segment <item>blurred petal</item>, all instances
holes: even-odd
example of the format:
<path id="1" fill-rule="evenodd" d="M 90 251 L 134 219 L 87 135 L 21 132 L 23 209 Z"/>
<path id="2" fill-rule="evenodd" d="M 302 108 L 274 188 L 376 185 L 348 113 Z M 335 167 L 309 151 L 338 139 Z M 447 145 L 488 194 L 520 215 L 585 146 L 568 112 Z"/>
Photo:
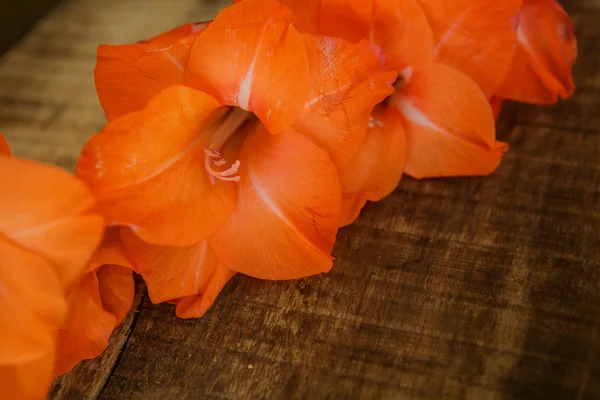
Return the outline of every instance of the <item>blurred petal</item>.
<path id="1" fill-rule="evenodd" d="M 416 0 L 374 0 L 371 30 L 371 40 L 382 48 L 388 59 L 388 65 L 401 69 L 409 65 L 428 63 L 433 60 L 434 48 L 433 32 L 425 14 Z"/>
<path id="2" fill-rule="evenodd" d="M 186 84 L 210 94 L 224 104 L 238 107 L 253 112 L 272 133 L 278 133 L 291 125 L 303 108 L 308 96 L 309 85 L 308 62 L 305 48 L 300 35 L 291 25 L 293 17 L 291 11 L 272 0 L 247 0 L 222 10 L 193 46 L 186 78 Z"/>
<path id="3" fill-rule="evenodd" d="M 52 380 L 52 374 L 54 363 L 54 359 L 53 350 L 30 361 L 15 365 L 0 365 L 0 388 L 2 388 L 2 398 L 5 400 L 42 400 L 46 399 Z"/>
<path id="4" fill-rule="evenodd" d="M 38 253 L 50 262 L 62 283 L 67 286 L 76 278 L 102 238 L 103 221 L 101 217 L 90 213 L 95 201 L 85 185 L 67 172 L 57 167 L 14 158 L 0 157 L 0 211 L 0 234 L 5 235 L 9 240 L 25 249 Z"/>
<path id="5" fill-rule="evenodd" d="M 355 155 L 364 139 L 366 132 L 370 114 L 374 106 L 393 92 L 392 85 L 397 76 L 396 72 L 384 70 L 385 59 L 379 48 L 365 41 L 356 44 L 352 44 L 343 40 L 328 37 L 303 35 L 308 51 L 311 70 L 311 92 L 300 119 L 293 128 L 308 136 L 328 152 L 338 166 L 344 165 Z"/>
<path id="6" fill-rule="evenodd" d="M 406 75 L 406 82 L 390 99 L 392 105 L 398 109 L 404 118 L 407 141 L 407 160 L 405 172 L 416 178 L 479 175 L 491 174 L 499 165 L 507 146 L 495 140 L 495 129 L 492 109 L 487 99 L 476 84 L 463 74 L 443 64 L 432 64 L 416 68 Z"/>
<path id="7" fill-rule="evenodd" d="M 435 42 L 434 56 L 436 60 L 455 68 L 464 73 L 476 82 L 487 96 L 491 95 L 503 81 L 515 52 L 516 46 L 516 33 L 514 27 L 514 20 L 520 11 L 522 0 L 505 0 L 501 1 L 491 0 L 417 0 L 424 10 L 433 30 Z"/>
<path id="8" fill-rule="evenodd" d="M 94 358 L 101 354 L 108 345 L 108 340 L 116 324 L 116 317 L 103 309 L 98 286 L 98 280 L 95 272 L 90 272 L 74 287 L 69 296 L 69 314 L 58 333 L 58 345 L 55 374 L 60 375 L 66 373 L 82 360 Z"/>
<path id="9" fill-rule="evenodd" d="M 0 135 L 0 155 L 6 155 L 10 156 L 11 154 L 10 148 L 6 140 L 2 134 L 1 132 Z"/>
<path id="10" fill-rule="evenodd" d="M 577 43 L 572 22 L 560 4 L 554 0 L 524 0 L 518 28 L 518 45 L 516 54 L 505 80 L 496 93 L 500 96 L 518 101 L 542 104 L 551 104 L 557 102 L 559 97 L 567 98 L 572 95 L 574 88 L 572 69 L 577 57 Z"/>
<path id="11" fill-rule="evenodd" d="M 63 286 L 56 276 L 48 262 L 41 257 L 19 246 L 0 235 L 0 344 L 0 365 L 4 365 L 30 362 L 54 350 L 54 334 L 59 327 L 66 313 L 66 306 Z"/>
<path id="12" fill-rule="evenodd" d="M 150 99 L 169 86 L 183 84 L 185 67 L 188 62 L 191 48 L 198 35 L 206 28 L 207 24 L 187 24 L 155 37 L 139 43 L 114 46 L 110 45 L 102 45 L 98 46 L 97 62 L 95 70 L 95 80 L 98 96 L 101 104 L 109 121 L 134 111 L 142 110 Z"/>
<path id="13" fill-rule="evenodd" d="M 153 303 L 177 300 L 177 316 L 181 318 L 198 318 L 211 306 L 219 292 L 235 273 L 219 263 L 208 242 L 204 241 L 190 247 L 175 247 L 151 245 L 141 240 L 130 229 L 123 229 L 121 234 L 125 250 L 135 269 L 145 280 L 150 298 Z"/>
<path id="14" fill-rule="evenodd" d="M 110 337 L 114 329 L 122 320 L 131 308 L 135 292 L 132 269 L 130 263 L 125 257 L 121 244 L 119 227 L 107 229 L 103 242 L 92 258 L 86 269 L 86 273 L 82 278 L 69 292 L 69 306 L 68 315 L 58 334 L 56 374 L 60 375 L 66 373 L 82 360 L 97 357 L 106 349 Z"/>
<path id="15" fill-rule="evenodd" d="M 111 224 L 130 225 L 141 238 L 152 243 L 184 246 L 199 242 L 214 232 L 225 221 L 232 211 L 235 203 L 235 187 L 233 183 L 220 181 L 212 186 L 204 164 L 205 157 L 204 148 L 210 138 L 208 128 L 216 122 L 223 112 L 216 100 L 205 94 L 182 86 L 176 86 L 167 89 L 152 100 L 143 111 L 129 114 L 108 124 L 102 132 L 94 136 L 85 146 L 77 167 L 77 174 L 86 181 L 99 201 L 99 208 Z"/>
<path id="16" fill-rule="evenodd" d="M 341 171 L 342 189 L 345 196 L 352 194 L 362 194 L 360 197 L 372 201 L 378 201 L 390 194 L 398 184 L 404 170 L 407 155 L 406 142 L 402 116 L 394 107 L 379 106 L 373 114 L 369 130 L 359 152 L 355 156 Z"/>
<path id="17" fill-rule="evenodd" d="M 278 135 L 271 135 L 261 126 L 246 139 L 240 157 L 242 167 L 240 171 L 241 180 L 238 184 L 238 200 L 235 210 L 224 226 L 209 240 L 219 260 L 226 266 L 234 270 L 254 277 L 274 280 L 299 278 L 327 271 L 332 267 L 331 253 L 337 231 L 340 210 L 341 190 L 337 169 L 326 152 L 299 133 L 289 130 Z"/>

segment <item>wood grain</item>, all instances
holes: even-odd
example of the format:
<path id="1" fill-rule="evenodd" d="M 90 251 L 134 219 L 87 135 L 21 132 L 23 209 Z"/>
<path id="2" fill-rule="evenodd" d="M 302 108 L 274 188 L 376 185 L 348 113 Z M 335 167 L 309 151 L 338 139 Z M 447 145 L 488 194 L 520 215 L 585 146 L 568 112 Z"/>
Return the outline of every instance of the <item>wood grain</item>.
<path id="1" fill-rule="evenodd" d="M 600 117 L 600 0 L 563 2 L 574 14 L 581 54 L 575 70 L 578 91 L 572 99 L 547 108 L 511 104 L 504 112 L 498 132 L 512 146 L 499 170 L 490 177 L 418 181 L 405 178 L 395 192 L 382 202 L 368 206 L 356 224 L 341 230 L 335 252 L 336 262 L 332 273 L 292 282 L 264 282 L 237 275 L 226 287 L 211 310 L 201 320 L 177 320 L 170 305 L 152 305 L 140 290 L 139 305 L 114 335 L 109 350 L 99 359 L 84 363 L 54 385 L 52 399 L 231 399 L 237 398 L 310 399 L 599 399 L 600 393 Z M 39 24 L 32 34 L 0 60 L 0 130 L 4 130 L 16 154 L 73 167 L 81 145 L 105 122 L 96 99 L 92 79 L 96 44 L 134 41 L 183 22 L 210 18 L 224 2 L 184 0 L 107 0 L 101 3 L 91 0 L 67 1 Z"/>

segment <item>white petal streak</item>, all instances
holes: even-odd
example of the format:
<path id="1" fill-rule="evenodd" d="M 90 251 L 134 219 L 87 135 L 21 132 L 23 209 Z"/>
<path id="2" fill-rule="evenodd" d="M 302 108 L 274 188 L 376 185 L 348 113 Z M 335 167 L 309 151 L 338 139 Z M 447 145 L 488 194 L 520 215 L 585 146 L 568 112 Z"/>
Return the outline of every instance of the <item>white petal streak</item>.
<path id="1" fill-rule="evenodd" d="M 293 224 L 289 221 L 285 215 L 277 206 L 271 198 L 263 187 L 262 182 L 256 176 L 251 165 L 248 165 L 248 175 L 250 183 L 260 198 L 281 220 L 288 226 L 295 231 L 297 231 Z"/>
<path id="2" fill-rule="evenodd" d="M 404 96 L 399 96 L 397 95 L 392 97 L 393 104 L 404 116 L 408 120 L 414 123 L 422 126 L 426 128 L 431 129 L 443 134 L 452 135 L 450 133 L 430 120 L 429 117 L 416 107 L 414 105 L 410 100 L 410 99 Z"/>
<path id="3" fill-rule="evenodd" d="M 237 97 L 238 106 L 245 110 L 249 110 L 250 97 L 251 93 L 251 89 L 254 78 L 254 74 L 255 66 L 256 62 L 262 47 L 262 43 L 264 38 L 266 29 L 270 26 L 271 20 L 268 20 L 264 25 L 259 37 L 258 43 L 255 49 L 255 53 L 253 59 L 245 76 L 240 83 L 238 92 Z"/>

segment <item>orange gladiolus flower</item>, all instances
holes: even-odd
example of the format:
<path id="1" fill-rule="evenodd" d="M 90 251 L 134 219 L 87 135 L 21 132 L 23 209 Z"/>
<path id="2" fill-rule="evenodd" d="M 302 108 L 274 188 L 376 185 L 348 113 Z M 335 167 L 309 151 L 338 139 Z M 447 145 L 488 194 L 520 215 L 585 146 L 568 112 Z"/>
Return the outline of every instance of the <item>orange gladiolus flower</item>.
<path id="1" fill-rule="evenodd" d="M 0 280 L 2 288 L 0 294 L 0 383 L 3 399 L 45 399 L 53 374 L 57 333 L 64 321 L 67 311 L 66 291 L 77 279 L 102 236 L 103 219 L 91 211 L 94 201 L 87 188 L 71 175 L 57 167 L 11 158 L 4 138 L 0 134 L 0 185 L 2 192 L 0 199 Z"/>
<path id="2" fill-rule="evenodd" d="M 557 102 L 559 97 L 566 98 L 570 97 L 574 90 L 574 84 L 571 72 L 577 57 L 577 44 L 572 23 L 569 17 L 560 4 L 554 0 L 524 0 L 520 15 L 517 19 L 517 51 L 503 83 L 496 91 L 497 96 L 518 101 L 540 104 L 551 104 Z"/>
<path id="3" fill-rule="evenodd" d="M 99 200 L 99 208 L 112 224 L 126 226 L 121 234 L 126 255 L 146 281 L 152 302 L 176 302 L 179 317 L 197 317 L 203 314 L 228 280 L 237 272 L 265 279 L 292 279 L 328 271 L 332 265 L 331 253 L 339 223 L 341 202 L 340 172 L 360 153 L 373 107 L 390 94 L 397 72 L 386 70 L 380 49 L 364 41 L 355 44 L 329 37 L 300 34 L 292 24 L 296 17 L 289 9 L 273 1 L 251 0 L 225 9 L 200 32 L 191 24 L 136 45 L 100 46 L 96 76 L 99 96 L 110 124 L 85 146 L 76 173 L 86 180 Z"/>
<path id="4" fill-rule="evenodd" d="M 119 325 L 131 307 L 135 292 L 132 268 L 129 262 L 125 257 L 122 249 L 119 232 L 119 228 L 109 228 L 106 232 L 102 243 L 94 254 L 84 270 L 81 278 L 69 289 L 67 299 L 68 309 L 67 316 L 58 332 L 56 364 L 54 374 L 61 375 L 68 372 L 82 360 L 94 358 L 100 355 L 108 345 L 108 341 L 115 327 Z"/>
<path id="5" fill-rule="evenodd" d="M 388 65 L 400 73 L 395 93 L 378 106 L 372 117 L 369 131 L 355 162 L 351 162 L 347 171 L 342 170 L 344 198 L 342 224 L 352 223 L 367 200 L 376 201 L 386 196 L 395 188 L 403 172 L 416 178 L 491 174 L 500 163 L 506 145 L 495 140 L 494 118 L 488 97 L 501 83 L 512 59 L 516 45 L 516 33 L 510 20 L 519 12 L 520 0 L 511 0 L 506 2 L 462 0 L 449 2 L 438 0 L 317 0 L 307 2 L 296 0 L 280 0 L 303 17 L 296 26 L 311 33 L 322 34 L 328 32 L 349 40 L 369 39 L 380 46 L 388 58 Z"/>

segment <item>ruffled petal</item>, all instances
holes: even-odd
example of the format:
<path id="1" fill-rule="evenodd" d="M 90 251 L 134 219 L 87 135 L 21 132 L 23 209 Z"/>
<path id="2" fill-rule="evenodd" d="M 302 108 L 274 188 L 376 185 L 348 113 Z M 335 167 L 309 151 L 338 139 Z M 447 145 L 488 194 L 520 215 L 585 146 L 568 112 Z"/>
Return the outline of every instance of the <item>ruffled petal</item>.
<path id="1" fill-rule="evenodd" d="M 5 155 L 10 156 L 11 154 L 10 148 L 6 140 L 2 134 L 1 132 L 0 135 L 0 155 Z"/>
<path id="2" fill-rule="evenodd" d="M 202 317 L 213 304 L 219 294 L 232 277 L 237 274 L 236 272 L 224 267 L 221 267 L 216 269 L 204 291 L 199 295 L 190 296 L 176 300 L 176 316 L 183 319 L 198 318 Z"/>
<path id="3" fill-rule="evenodd" d="M 0 235 L 0 280 L 1 284 L 0 299 L 0 344 L 0 365 L 17 364 L 30 362 L 54 350 L 54 334 L 59 327 L 66 313 L 66 304 L 64 294 L 64 287 L 46 260 L 40 256 L 23 248 Z"/>
<path id="4" fill-rule="evenodd" d="M 303 35 L 308 51 L 311 70 L 311 92 L 301 117 L 294 125 L 294 129 L 308 136 L 328 152 L 336 164 L 341 167 L 355 155 L 364 139 L 366 132 L 370 114 L 374 106 L 393 92 L 392 85 L 398 75 L 395 71 L 385 71 L 385 59 L 379 48 L 366 41 L 354 44 L 338 39 L 328 37 Z"/>
<path id="5" fill-rule="evenodd" d="M 289 130 L 278 135 L 270 135 L 261 125 L 248 136 L 240 154 L 241 166 L 237 205 L 229 221 L 209 240 L 219 260 L 230 269 L 258 278 L 278 280 L 299 278 L 327 271 L 332 267 L 331 253 L 338 227 L 341 197 L 341 189 L 337 169 L 326 152 L 299 133 Z"/>
<path id="6" fill-rule="evenodd" d="M 120 228 L 114 227 L 107 230 L 102 244 L 93 256 L 86 269 L 86 273 L 69 292 L 68 302 L 69 306 L 67 317 L 58 333 L 56 375 L 60 375 L 69 372 L 76 364 L 85 359 L 90 359 L 98 356 L 106 349 L 110 337 L 115 327 L 120 323 L 131 308 L 135 292 L 132 268 L 123 251 L 120 238 Z"/>
<path id="7" fill-rule="evenodd" d="M 306 102 L 310 85 L 307 55 L 301 36 L 291 24 L 294 16 L 289 10 L 273 0 L 247 0 L 221 11 L 208 28 L 199 36 L 192 49 L 185 83 L 210 94 L 224 104 L 238 107 L 253 112 L 273 134 L 288 128 L 298 117 Z"/>
<path id="8" fill-rule="evenodd" d="M 77 167 L 77 174 L 86 181 L 99 201 L 99 208 L 110 224 L 130 225 L 142 239 L 152 243 L 183 246 L 193 244 L 205 239 L 224 223 L 232 211 L 235 203 L 235 185 L 231 182 L 219 181 L 213 186 L 204 165 L 205 147 L 210 139 L 209 132 L 203 133 L 221 117 L 223 112 L 218 102 L 206 94 L 181 86 L 175 86 L 165 90 L 151 101 L 143 111 L 129 114 L 108 124 L 104 130 L 92 138 L 85 146 Z"/>
<path id="9" fill-rule="evenodd" d="M 55 374 L 61 375 L 70 371 L 81 360 L 94 358 L 101 354 L 108 345 L 108 340 L 116 324 L 116 317 L 103 309 L 99 291 L 98 280 L 95 272 L 90 272 L 74 287 L 69 296 L 69 314 L 58 333 L 57 356 Z"/>
<path id="10" fill-rule="evenodd" d="M 392 84 L 398 75 L 395 71 L 386 71 L 384 57 L 379 48 L 365 41 L 356 44 L 352 44 L 343 40 L 322 36 L 303 35 L 308 51 L 311 70 L 311 92 L 301 117 L 294 125 L 294 129 L 307 136 L 327 151 L 340 168 L 355 155 L 364 139 L 370 115 L 374 106 L 393 92 Z"/>
<path id="11" fill-rule="evenodd" d="M 415 65 L 432 62 L 434 53 L 434 39 L 432 29 L 423 10 L 416 0 L 374 0 L 370 38 L 375 43 L 381 47 L 388 58 L 388 65 L 401 69 L 409 65 Z"/>
<path id="12" fill-rule="evenodd" d="M 198 318 L 211 306 L 219 292 L 235 273 L 222 265 L 217 259 L 208 242 L 204 241 L 190 247 L 175 247 L 151 245 L 141 240 L 130 229 L 123 229 L 121 234 L 125 251 L 137 272 L 142 275 L 146 283 L 151 301 L 157 303 L 176 300 L 177 306 L 177 316 L 181 318 Z"/>
<path id="13" fill-rule="evenodd" d="M 198 36 L 208 25 L 204 24 L 187 24 L 138 44 L 116 45 L 99 45 L 97 53 L 97 62 L 95 70 L 95 80 L 97 93 L 101 104 L 109 121 L 132 112 L 141 110 L 145 107 L 149 100 L 166 88 L 173 85 L 182 85 L 184 81 L 185 68 L 188 62 L 192 45 Z"/>
<path id="14" fill-rule="evenodd" d="M 135 283 L 133 277 L 133 273 L 130 267 L 125 267 L 121 265 L 104 265 L 98 270 L 97 275 L 99 287 L 99 291 L 103 309 L 116 317 L 116 326 L 121 323 L 131 308 L 135 294 Z"/>
<path id="15" fill-rule="evenodd" d="M 397 108 L 404 118 L 404 125 L 407 137 L 407 160 L 405 172 L 416 178 L 478 175 L 487 175 L 494 171 L 501 162 L 503 152 L 507 149 L 506 145 L 495 140 L 495 127 L 492 109 L 487 99 L 476 84 L 460 72 L 442 64 L 433 64 L 416 68 L 405 75 L 405 82 L 390 99 L 391 105 Z"/>
<path id="16" fill-rule="evenodd" d="M 520 11 L 522 0 L 452 0 L 418 0 L 425 13 L 434 33 L 435 45 L 434 52 L 435 60 L 449 65 L 464 73 L 476 82 L 487 96 L 492 95 L 504 79 L 515 52 L 516 46 L 516 32 L 514 26 L 514 21 Z"/>
<path id="17" fill-rule="evenodd" d="M 577 57 L 577 43 L 572 22 L 560 4 L 554 0 L 524 0 L 518 28 L 518 46 L 514 59 L 503 83 L 497 91 L 497 95 L 518 101 L 540 104 L 551 104 L 557 102 L 559 97 L 566 98 L 571 96 L 575 88 L 572 73 L 572 69 Z"/>
<path id="18" fill-rule="evenodd" d="M 92 272 L 97 270 L 104 265 L 118 265 L 132 270 L 133 269 L 130 262 L 125 256 L 122 245 L 120 235 L 120 227 L 110 227 L 105 230 L 104 238 L 101 244 L 92 256 L 85 269 L 85 272 Z"/>
<path id="19" fill-rule="evenodd" d="M 54 355 L 53 350 L 30 361 L 14 365 L 0 365 L 0 388 L 2 388 L 2 398 L 5 400 L 45 400 L 52 381 L 52 374 L 54 362 Z"/>
<path id="20" fill-rule="evenodd" d="M 373 112 L 368 132 L 359 151 L 351 161 L 341 171 L 342 190 L 345 196 L 352 194 L 361 194 L 360 198 L 372 201 L 378 201 L 390 194 L 398 184 L 403 173 L 407 156 L 406 139 L 402 116 L 394 107 L 380 106 Z"/>
<path id="21" fill-rule="evenodd" d="M 0 211 L 0 232 L 13 242 L 24 248 L 39 254 L 50 262 L 64 285 L 68 286 L 81 272 L 83 267 L 101 240 L 103 227 L 102 218 L 90 212 L 95 202 L 85 185 L 67 172 L 57 167 L 8 157 L 0 157 Z"/>

